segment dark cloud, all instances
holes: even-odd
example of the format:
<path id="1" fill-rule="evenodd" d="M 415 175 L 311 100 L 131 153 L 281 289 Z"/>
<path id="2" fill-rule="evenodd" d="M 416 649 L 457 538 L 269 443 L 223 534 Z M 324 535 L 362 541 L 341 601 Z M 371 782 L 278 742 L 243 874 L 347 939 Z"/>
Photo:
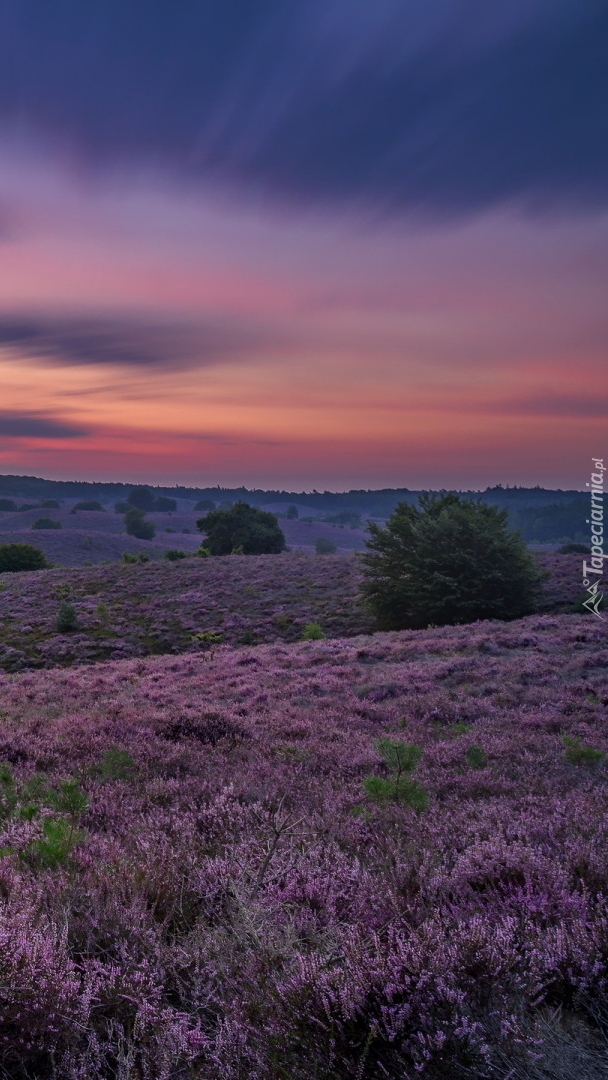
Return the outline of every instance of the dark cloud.
<path id="1" fill-rule="evenodd" d="M 239 183 L 268 196 L 327 201 L 364 200 L 385 209 L 425 209 L 433 213 L 464 214 L 513 198 L 533 208 L 599 206 L 608 199 L 608 6 L 605 0 L 515 0 L 493 5 L 484 0 L 302 0 L 181 0 L 177 5 L 158 0 L 54 0 L 4 0 L 0 6 L 0 114 L 5 125 L 42 131 L 91 165 L 141 158 L 187 175 Z"/>
<path id="2" fill-rule="evenodd" d="M 52 416 L 38 413 L 9 410 L 2 410 L 0 414 L 0 436 L 54 439 L 66 439 L 77 438 L 87 435 L 88 431 L 82 427 L 70 423 Z"/>
<path id="3" fill-rule="evenodd" d="M 211 319 L 206 322 L 189 325 L 155 325 L 148 322 L 109 317 L 54 317 L 35 314 L 0 314 L 0 345 L 27 357 L 65 364 L 111 366 L 120 368 L 171 369 L 218 364 L 235 360 L 264 348 L 276 348 L 281 342 L 280 336 L 271 329 L 257 324 L 247 324 L 237 319 Z"/>

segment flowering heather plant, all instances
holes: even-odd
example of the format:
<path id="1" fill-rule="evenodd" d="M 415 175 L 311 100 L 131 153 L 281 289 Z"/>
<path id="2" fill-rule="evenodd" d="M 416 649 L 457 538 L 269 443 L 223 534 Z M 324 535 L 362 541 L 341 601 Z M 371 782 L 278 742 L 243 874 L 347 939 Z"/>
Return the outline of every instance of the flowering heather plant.
<path id="1" fill-rule="evenodd" d="M 329 639 L 373 630 L 373 621 L 360 602 L 360 575 L 357 560 L 347 555 L 328 555 L 321 559 L 295 552 L 278 556 L 225 556 L 138 564 L 139 554 L 128 555 L 135 565 L 118 564 L 78 569 L 3 575 L 0 603 L 0 668 L 9 671 L 167 653 L 196 652 L 209 646 L 196 635 L 208 633 L 221 634 L 223 643 L 238 644 L 301 640 L 307 624 L 318 624 Z M 580 561 L 577 555 L 544 557 L 551 575 L 546 587 L 545 607 L 555 609 L 575 601 L 580 589 Z M 78 628 L 67 637 L 56 627 L 58 588 L 64 586 L 78 613 Z M 486 648 L 497 648 L 491 641 Z"/>
<path id="2" fill-rule="evenodd" d="M 605 626 L 587 616 L 543 615 L 507 624 L 488 623 L 299 643 L 278 641 L 247 648 L 218 645 L 212 650 L 0 675 L 0 756 L 6 777 L 0 857 L 0 1063 L 8 1078 L 195 1080 L 365 1080 L 583 1077 L 602 1076 L 603 1017 L 608 1006 L 608 840 L 606 759 L 572 764 L 566 757 L 567 739 L 605 755 L 608 672 Z M 423 814 L 401 799 L 376 800 L 371 814 L 355 815 L 368 775 L 394 782 L 399 767 L 429 795 Z M 62 859 L 48 858 L 40 842 L 61 840 L 71 826 L 74 844 Z M 53 839 L 45 822 L 63 822 Z"/>

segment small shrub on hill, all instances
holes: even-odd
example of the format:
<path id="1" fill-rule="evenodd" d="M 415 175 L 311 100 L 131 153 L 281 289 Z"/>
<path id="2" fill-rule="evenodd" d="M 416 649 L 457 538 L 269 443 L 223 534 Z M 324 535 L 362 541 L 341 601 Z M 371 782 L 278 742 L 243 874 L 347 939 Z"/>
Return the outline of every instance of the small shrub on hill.
<path id="1" fill-rule="evenodd" d="M 78 627 L 77 613 L 72 603 L 65 596 L 60 605 L 56 623 L 57 630 L 62 633 L 70 632 L 76 630 Z"/>
<path id="2" fill-rule="evenodd" d="M 337 550 L 337 545 L 333 540 L 324 537 L 320 537 L 316 540 L 315 549 L 317 555 L 334 554 Z"/>
<path id="3" fill-rule="evenodd" d="M 214 501 L 210 499 L 201 499 L 194 505 L 194 510 L 200 512 L 206 512 L 211 511 L 215 509 L 216 505 Z"/>
<path id="4" fill-rule="evenodd" d="M 18 508 L 19 512 L 24 512 L 29 511 L 33 509 L 39 508 L 39 503 L 33 504 L 26 503 L 19 506 Z"/>
<path id="5" fill-rule="evenodd" d="M 150 557 L 144 552 L 137 553 L 123 552 L 121 557 L 121 561 L 126 564 L 142 564 L 150 561 Z"/>
<path id="6" fill-rule="evenodd" d="M 182 560 L 188 557 L 186 552 L 180 549 L 170 549 L 166 551 L 164 556 L 166 560 L 174 562 Z"/>
<path id="7" fill-rule="evenodd" d="M 370 775 L 364 779 L 364 789 L 369 798 L 380 805 L 385 805 L 390 802 L 396 802 L 419 811 L 425 810 L 428 805 L 428 794 L 423 786 L 411 777 L 422 756 L 422 749 L 416 745 L 409 744 L 383 737 L 375 744 L 389 772 L 387 779 L 377 775 Z"/>
<path id="8" fill-rule="evenodd" d="M 591 550 L 588 544 L 574 542 L 569 542 L 564 544 L 557 549 L 557 554 L 566 554 L 577 553 L 589 555 L 591 554 Z"/>
<path id="9" fill-rule="evenodd" d="M 315 640 L 320 640 L 325 638 L 326 636 L 321 625 L 317 622 L 310 622 L 305 625 L 300 639 L 304 641 Z"/>
<path id="10" fill-rule="evenodd" d="M 48 517 L 42 517 L 35 520 L 31 527 L 33 530 L 56 529 L 62 529 L 62 523 Z"/>
<path id="11" fill-rule="evenodd" d="M 287 510 L 286 515 L 287 519 L 293 520 L 299 518 L 299 513 L 297 507 L 294 505 L 290 505 Z"/>
<path id="12" fill-rule="evenodd" d="M 384 528 L 370 521 L 366 553 L 361 558 L 364 570 L 363 594 L 381 629 L 423 628 L 427 626 L 466 623 L 481 619 L 514 619 L 532 612 L 537 605 L 543 575 L 519 535 L 507 528 L 507 511 L 449 494 L 422 494 L 419 506 L 400 503 Z"/>
<path id="13" fill-rule="evenodd" d="M 17 505 L 14 501 L 10 499 L 2 498 L 0 501 L 0 511 L 17 511 Z"/>
<path id="14" fill-rule="evenodd" d="M 41 504 L 41 508 L 46 509 L 56 509 L 60 508 L 60 501 L 56 499 L 46 499 Z"/>
<path id="15" fill-rule="evenodd" d="M 31 545 L 23 543 L 9 543 L 0 545 L 0 572 L 16 572 L 38 570 L 48 568 L 49 564 L 41 550 Z"/>
<path id="16" fill-rule="evenodd" d="M 487 761 L 487 756 L 484 750 L 480 746 L 474 745 L 469 747 L 466 753 L 467 764 L 473 769 L 482 769 L 486 767 Z"/>
<path id="17" fill-rule="evenodd" d="M 153 522 L 146 520 L 144 511 L 137 507 L 133 506 L 124 514 L 126 532 L 139 539 L 150 540 L 154 538 L 156 530 Z"/>
<path id="18" fill-rule="evenodd" d="M 117 501 L 114 505 L 114 509 L 116 513 L 125 514 L 130 508 L 130 504 L 124 501 Z"/>
<path id="19" fill-rule="evenodd" d="M 582 744 L 581 738 L 575 737 L 570 737 L 565 735 L 561 737 L 565 747 L 565 758 L 571 764 L 585 766 L 597 765 L 604 759 L 605 755 L 602 751 L 597 750 L 590 746 Z"/>
<path id="20" fill-rule="evenodd" d="M 97 500 L 84 500 L 79 502 L 73 507 L 72 512 L 83 511 L 103 511 L 104 507 Z"/>
<path id="21" fill-rule="evenodd" d="M 171 497 L 159 496 L 154 501 L 152 509 L 156 512 L 174 512 L 177 508 L 177 501 Z"/>

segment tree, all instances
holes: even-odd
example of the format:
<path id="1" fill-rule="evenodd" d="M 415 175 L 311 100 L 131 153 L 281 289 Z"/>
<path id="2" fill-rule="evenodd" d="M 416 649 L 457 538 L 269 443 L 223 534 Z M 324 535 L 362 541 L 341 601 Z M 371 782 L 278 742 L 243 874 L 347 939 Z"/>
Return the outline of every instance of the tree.
<path id="1" fill-rule="evenodd" d="M 451 494 L 422 494 L 419 507 L 400 502 L 384 529 L 370 521 L 366 553 L 361 556 L 364 570 L 363 595 L 382 629 L 421 628 L 431 625 L 456 624 L 491 618 L 515 619 L 535 610 L 542 582 L 546 576 L 538 567 L 519 534 L 507 529 L 507 511 Z"/>
<path id="2" fill-rule="evenodd" d="M 217 509 L 210 512 L 204 517 L 197 520 L 197 528 L 206 535 L 205 548 L 213 555 L 225 555 L 237 552 L 248 554 L 272 554 L 279 553 L 285 549 L 285 538 L 275 515 L 240 501 L 230 509 Z"/>
<path id="3" fill-rule="evenodd" d="M 129 505 L 144 511 L 151 511 L 154 507 L 154 497 L 151 491 L 146 488 L 136 488 L 131 491 L 128 496 L 127 501 Z"/>
<path id="4" fill-rule="evenodd" d="M 140 539 L 151 540 L 155 535 L 155 528 L 154 524 L 146 519 L 143 510 L 133 506 L 127 510 L 124 517 L 126 532 L 130 535 Z"/>
<path id="5" fill-rule="evenodd" d="M 8 543 L 0 545 L 0 572 L 14 572 L 38 570 L 48 568 L 49 564 L 41 550 L 31 545 L 24 543 Z"/>
<path id="6" fill-rule="evenodd" d="M 177 501 L 171 497 L 159 496 L 154 501 L 153 506 L 153 510 L 157 512 L 174 512 L 177 508 Z"/>

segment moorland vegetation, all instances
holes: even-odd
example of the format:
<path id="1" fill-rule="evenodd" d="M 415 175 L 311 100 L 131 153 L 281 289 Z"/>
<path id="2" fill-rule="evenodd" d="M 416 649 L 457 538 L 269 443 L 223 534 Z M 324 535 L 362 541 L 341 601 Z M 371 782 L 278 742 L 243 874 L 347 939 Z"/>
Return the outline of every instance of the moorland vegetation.
<path id="1" fill-rule="evenodd" d="M 0 1072 L 9 1080 L 412 1080 L 593 1080 L 606 1075 L 608 992 L 608 833 L 603 812 L 607 791 L 608 644 L 603 619 L 571 613 L 580 585 L 580 552 L 540 556 L 546 580 L 499 510 L 446 495 L 398 507 L 385 527 L 371 525 L 369 550 L 363 560 L 317 548 L 320 556 L 288 551 L 275 515 L 245 504 L 211 507 L 200 522 L 206 558 L 172 547 L 163 561 L 150 560 L 145 541 L 119 565 L 40 571 L 41 551 L 18 543 L 0 545 L 0 691 Z M 372 633 L 383 619 L 405 614 L 415 628 L 434 622 L 464 624 Z M 128 501 L 126 512 L 149 524 L 149 508 Z M 397 615 L 374 606 L 374 597 L 399 600 Z M 536 604 L 543 611 L 516 619 Z"/>

